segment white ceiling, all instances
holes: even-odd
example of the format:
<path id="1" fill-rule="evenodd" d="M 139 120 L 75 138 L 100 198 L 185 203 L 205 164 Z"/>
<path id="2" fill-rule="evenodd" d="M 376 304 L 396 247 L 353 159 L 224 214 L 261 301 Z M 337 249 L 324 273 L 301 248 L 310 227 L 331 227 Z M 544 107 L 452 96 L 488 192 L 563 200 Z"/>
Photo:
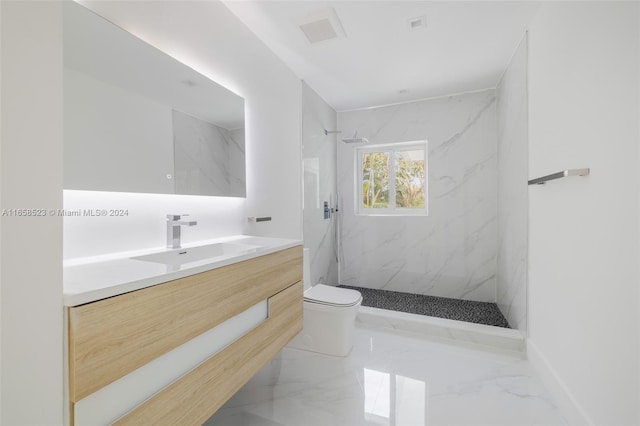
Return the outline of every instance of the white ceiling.
<path id="1" fill-rule="evenodd" d="M 306 81 L 320 96 L 338 111 L 390 104 L 406 101 L 495 87 L 539 6 L 537 1 L 391 1 L 363 0 L 337 1 L 291 0 L 285 1 L 255 0 L 251 1 L 223 0 L 229 9 L 243 22 L 302 79 Z M 327 8 L 335 9 L 347 36 L 311 45 L 297 25 L 304 17 Z M 408 20 L 421 16 L 426 16 L 427 27 L 410 31 Z"/>

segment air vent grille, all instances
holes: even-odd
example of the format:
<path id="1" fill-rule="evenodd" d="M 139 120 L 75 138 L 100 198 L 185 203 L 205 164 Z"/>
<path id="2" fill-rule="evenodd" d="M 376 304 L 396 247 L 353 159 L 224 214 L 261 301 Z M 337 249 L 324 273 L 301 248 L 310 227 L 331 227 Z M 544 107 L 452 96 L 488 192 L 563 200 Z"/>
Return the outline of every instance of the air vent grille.
<path id="1" fill-rule="evenodd" d="M 337 38 L 345 37 L 346 35 L 339 19 L 334 9 L 325 9 L 304 17 L 298 21 L 298 26 L 304 34 L 309 42 L 309 43 L 313 44 Z"/>
<path id="2" fill-rule="evenodd" d="M 410 30 L 415 30 L 423 28 L 427 27 L 426 26 L 426 17 L 423 16 L 414 18 L 408 20 L 408 25 Z"/>
<path id="3" fill-rule="evenodd" d="M 315 43 L 335 38 L 337 37 L 337 34 L 330 22 L 329 19 L 323 19 L 321 20 L 300 25 L 300 27 L 310 43 Z"/>

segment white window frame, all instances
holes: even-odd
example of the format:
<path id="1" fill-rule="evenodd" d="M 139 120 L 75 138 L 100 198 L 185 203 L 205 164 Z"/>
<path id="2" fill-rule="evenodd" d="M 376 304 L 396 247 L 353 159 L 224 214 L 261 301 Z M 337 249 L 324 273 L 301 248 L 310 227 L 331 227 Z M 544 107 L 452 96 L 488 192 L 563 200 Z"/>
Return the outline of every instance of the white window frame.
<path id="1" fill-rule="evenodd" d="M 429 205 L 428 194 L 429 173 L 428 156 L 428 140 L 421 140 L 419 141 L 401 142 L 397 143 L 362 146 L 354 149 L 355 153 L 354 157 L 355 161 L 354 169 L 355 171 L 355 214 L 363 216 L 428 216 L 428 209 Z M 395 174 L 395 152 L 407 150 L 423 150 L 424 154 L 425 174 L 425 180 L 423 186 L 424 193 L 425 207 L 420 209 L 416 208 L 408 208 L 396 207 Z M 363 197 L 362 190 L 362 177 L 363 175 L 362 164 L 363 155 L 372 152 L 389 152 L 389 208 L 365 208 L 362 204 Z"/>

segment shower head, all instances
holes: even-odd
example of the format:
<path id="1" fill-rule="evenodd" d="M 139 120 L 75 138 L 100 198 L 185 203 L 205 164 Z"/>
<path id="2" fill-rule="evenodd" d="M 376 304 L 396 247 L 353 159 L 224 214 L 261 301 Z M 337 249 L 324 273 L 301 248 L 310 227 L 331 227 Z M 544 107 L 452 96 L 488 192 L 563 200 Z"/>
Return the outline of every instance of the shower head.
<path id="1" fill-rule="evenodd" d="M 351 138 L 344 138 L 341 140 L 345 143 L 369 143 L 369 140 L 366 138 L 357 136 L 357 130 L 356 130 Z"/>

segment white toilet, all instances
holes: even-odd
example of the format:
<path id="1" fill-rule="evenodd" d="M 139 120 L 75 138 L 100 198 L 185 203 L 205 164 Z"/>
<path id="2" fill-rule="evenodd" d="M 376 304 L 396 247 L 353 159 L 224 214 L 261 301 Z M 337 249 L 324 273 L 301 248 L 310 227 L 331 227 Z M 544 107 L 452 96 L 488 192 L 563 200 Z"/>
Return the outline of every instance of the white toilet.
<path id="1" fill-rule="evenodd" d="M 345 356 L 349 354 L 353 344 L 353 335 L 355 324 L 355 320 L 362 298 L 360 292 L 349 289 L 338 288 L 322 284 L 311 285 L 310 280 L 309 249 L 303 249 L 304 316 L 304 328 L 287 346 L 335 356 Z"/>

